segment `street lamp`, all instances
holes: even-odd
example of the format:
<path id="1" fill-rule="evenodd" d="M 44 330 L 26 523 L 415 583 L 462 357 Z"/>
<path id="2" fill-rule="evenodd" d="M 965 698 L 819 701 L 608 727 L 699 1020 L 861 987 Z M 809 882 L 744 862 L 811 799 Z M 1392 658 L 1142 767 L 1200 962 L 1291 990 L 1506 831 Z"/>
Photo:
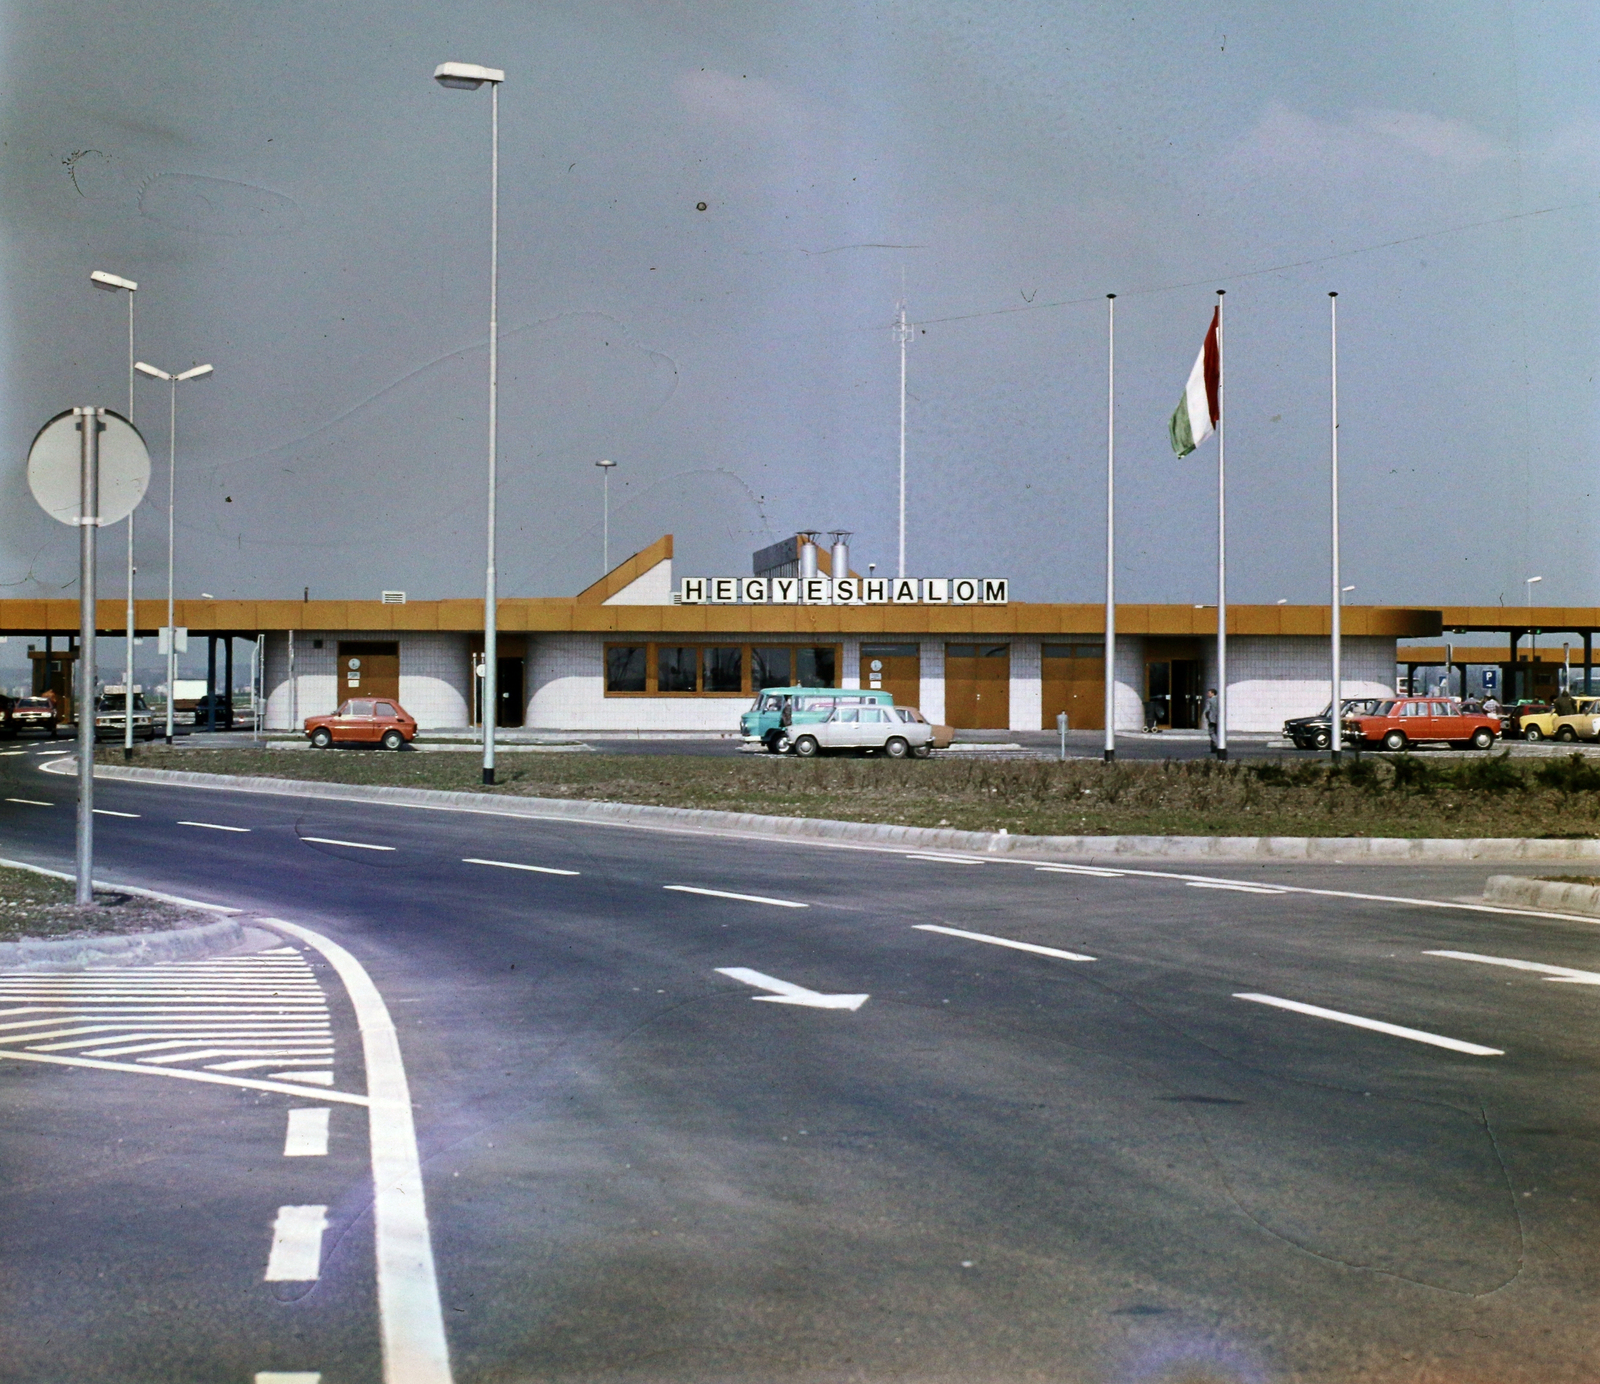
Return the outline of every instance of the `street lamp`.
<path id="1" fill-rule="evenodd" d="M 1532 696 L 1537 670 L 1537 629 L 1532 628 L 1531 617 L 1532 585 L 1543 580 L 1543 576 L 1532 576 L 1525 579 L 1526 607 L 1530 613 L 1529 621 L 1530 633 L 1530 665 L 1527 690 Z"/>
<path id="2" fill-rule="evenodd" d="M 497 634 L 496 531 L 498 348 L 497 302 L 498 274 L 498 89 L 504 78 L 504 70 L 454 61 L 439 64 L 433 76 L 445 88 L 475 90 L 487 83 L 491 91 L 489 371 L 487 556 L 485 589 L 483 707 L 483 784 L 495 783 L 495 734 L 497 715 Z"/>
<path id="3" fill-rule="evenodd" d="M 609 471 L 618 465 L 614 460 L 599 460 L 594 464 L 603 471 L 603 574 L 611 571 L 609 560 Z"/>
<path id="4" fill-rule="evenodd" d="M 126 644 L 124 690 L 124 759 L 131 759 L 133 751 L 132 690 L 134 671 L 134 642 L 136 629 L 135 594 L 134 515 L 131 510 L 128 516 L 127 553 Z M 135 358 L 134 307 L 138 284 L 134 281 L 105 271 L 95 270 L 89 276 L 92 286 L 111 293 L 126 292 L 128 309 L 128 419 L 131 424 L 134 420 L 134 374 Z"/>
<path id="5" fill-rule="evenodd" d="M 1340 590 L 1341 594 L 1341 605 L 1342 605 L 1344 595 L 1358 588 L 1353 584 L 1352 584 L 1343 586 Z"/>
<path id="6" fill-rule="evenodd" d="M 167 656 L 167 677 L 165 743 L 171 745 L 174 739 L 174 694 L 176 667 L 176 635 L 174 615 L 174 535 L 176 384 L 205 377 L 214 372 L 210 364 L 199 365 L 175 375 L 138 360 L 134 368 L 147 376 L 170 383 L 169 432 L 168 566 L 166 632 Z"/>

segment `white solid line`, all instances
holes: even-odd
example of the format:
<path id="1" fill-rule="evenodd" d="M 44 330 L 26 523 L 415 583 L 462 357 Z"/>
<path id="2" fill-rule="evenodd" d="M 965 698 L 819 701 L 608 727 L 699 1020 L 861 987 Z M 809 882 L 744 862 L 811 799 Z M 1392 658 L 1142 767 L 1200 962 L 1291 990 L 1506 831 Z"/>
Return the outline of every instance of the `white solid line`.
<path id="1" fill-rule="evenodd" d="M 318 1157 L 328 1155 L 330 1107 L 298 1107 L 289 1110 L 284 1151 L 284 1157 Z"/>
<path id="2" fill-rule="evenodd" d="M 385 1384 L 451 1384 L 451 1373 L 408 1083 L 394 1025 L 379 991 L 355 957 L 333 941 L 304 927 L 278 919 L 257 920 L 311 945 L 330 962 L 339 975 L 354 1010 L 362 1038 L 368 1097 L 378 1295 Z"/>
<path id="3" fill-rule="evenodd" d="M 937 925 L 913 925 L 915 929 L 968 939 L 1071 961 L 1088 962 L 1096 960 L 1092 956 L 1006 938 Z"/>
<path id="4" fill-rule="evenodd" d="M 476 858 L 464 858 L 462 863 L 467 863 L 561 876 L 576 876 L 581 873 L 577 871 L 552 867 Z"/>
<path id="5" fill-rule="evenodd" d="M 5 801 L 12 803 L 27 805 L 46 806 L 52 806 L 53 804 L 47 801 L 31 800 L 15 797 L 7 797 Z"/>
<path id="6" fill-rule="evenodd" d="M 1037 872 L 1072 874 L 1100 878 L 1124 878 L 1125 871 L 1066 865 L 1044 865 L 1034 867 Z"/>
<path id="7" fill-rule="evenodd" d="M 259 1371 L 253 1376 L 254 1384 L 320 1384 L 322 1376 L 320 1372 L 294 1371 Z"/>
<path id="8" fill-rule="evenodd" d="M 1200 880 L 1188 880 L 1185 885 L 1193 888 L 1219 890 L 1259 894 L 1281 894 L 1288 891 L 1278 887 L 1250 884 Z"/>
<path id="9" fill-rule="evenodd" d="M 790 908 L 808 908 L 810 904 L 773 898 L 684 885 L 663 886 L 664 890 Z"/>
<path id="10" fill-rule="evenodd" d="M 91 809 L 97 815 L 107 815 L 121 818 L 138 819 L 142 814 L 117 811 L 99 808 Z"/>
<path id="11" fill-rule="evenodd" d="M 398 848 L 390 846 L 361 843 L 337 839 L 303 836 L 301 841 L 352 848 L 388 852 L 394 851 Z"/>
<path id="12" fill-rule="evenodd" d="M 79 1057 L 0 1049 L 0 1058 L 85 1068 L 95 1070 L 115 1071 L 225 1085 L 239 1088 L 302 1095 L 304 1090 L 270 1079 L 229 1077 L 204 1071 L 116 1062 Z M 361 1106 L 370 1104 L 367 1096 L 344 1092 L 330 1091 L 322 1094 L 324 1098 Z M 311 1074 L 285 1074 L 296 1080 L 308 1079 Z"/>
<path id="13" fill-rule="evenodd" d="M 979 865 L 985 863 L 983 860 L 958 856 L 909 853 L 904 856 L 904 859 L 937 863 L 944 863 L 966 865 Z"/>
<path id="14" fill-rule="evenodd" d="M 264 1282 L 303 1282 L 317 1280 L 320 1274 L 321 1242 L 327 1223 L 325 1205 L 280 1206 L 277 1214 Z"/>
<path id="15" fill-rule="evenodd" d="M 192 827 L 239 833 L 249 833 L 252 829 L 226 825 L 195 821 L 180 821 L 176 824 Z"/>
<path id="16" fill-rule="evenodd" d="M 1504 1051 L 1363 1017 L 1285 999 L 1254 993 L 1235 993 L 1234 998 L 1249 1001 L 1411 1040 L 1476 1056 L 1493 1056 L 1504 1055 Z"/>
<path id="17" fill-rule="evenodd" d="M 331 1071 L 314 1071 L 298 1072 L 286 1071 L 267 1074 L 272 1079 L 280 1079 L 287 1082 L 298 1082 L 309 1083 L 325 1087 L 331 1087 L 333 1082 L 333 1075 Z"/>
<path id="18" fill-rule="evenodd" d="M 1548 964 L 1448 950 L 1431 950 L 1423 954 L 1541 973 L 1552 982 L 1579 984 L 1600 984 L 1600 972 L 1588 971 Z"/>

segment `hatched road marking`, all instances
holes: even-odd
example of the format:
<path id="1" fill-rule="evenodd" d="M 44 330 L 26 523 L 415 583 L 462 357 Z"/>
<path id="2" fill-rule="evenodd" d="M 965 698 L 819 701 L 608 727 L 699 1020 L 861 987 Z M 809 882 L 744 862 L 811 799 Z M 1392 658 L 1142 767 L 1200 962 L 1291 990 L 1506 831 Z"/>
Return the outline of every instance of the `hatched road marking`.
<path id="1" fill-rule="evenodd" d="M 291 1109 L 288 1113 L 284 1157 L 315 1157 L 326 1156 L 328 1151 L 330 1107 L 301 1107 Z"/>
<path id="2" fill-rule="evenodd" d="M 1095 961 L 1095 957 L 1041 945 L 938 925 L 920 924 L 914 926 L 915 930 L 922 930 L 991 944 L 1032 953 L 1078 962 Z"/>
<path id="3" fill-rule="evenodd" d="M 1233 998 L 1249 1001 L 1377 1032 L 1476 1056 L 1493 1056 L 1504 1055 L 1504 1051 L 1426 1032 L 1316 1006 L 1256 993 L 1235 993 Z"/>
<path id="4" fill-rule="evenodd" d="M 669 891 L 789 908 L 808 908 L 810 904 L 767 897 L 685 885 L 667 885 L 662 888 Z"/>

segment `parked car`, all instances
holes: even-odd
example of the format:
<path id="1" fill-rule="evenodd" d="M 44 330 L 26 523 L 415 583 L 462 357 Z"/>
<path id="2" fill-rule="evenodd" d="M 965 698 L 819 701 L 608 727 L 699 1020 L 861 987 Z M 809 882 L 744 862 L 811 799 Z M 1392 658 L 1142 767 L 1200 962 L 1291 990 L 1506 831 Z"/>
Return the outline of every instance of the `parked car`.
<path id="1" fill-rule="evenodd" d="M 1523 739 L 1533 742 L 1557 737 L 1561 721 L 1578 721 L 1575 717 L 1558 718 L 1553 705 L 1542 703 L 1533 703 L 1515 708 L 1517 727 Z M 1600 702 L 1600 696 L 1586 695 L 1574 697 L 1579 713 L 1593 713 Z M 1569 733 L 1558 737 L 1569 741 L 1579 738 L 1587 738 L 1592 733 L 1586 729 L 1580 731 L 1574 726 L 1568 727 Z"/>
<path id="2" fill-rule="evenodd" d="M 211 707 L 215 703 L 215 724 L 217 729 L 231 730 L 233 723 L 233 708 L 231 698 L 228 694 L 221 692 L 202 696 L 195 701 L 192 713 L 192 723 L 196 728 L 205 727 L 209 728 L 211 724 Z M 178 708 L 175 703 L 175 713 Z"/>
<path id="3" fill-rule="evenodd" d="M 1520 703 L 1503 706 L 1500 713 L 1503 734 L 1509 738 L 1543 739 L 1545 735 L 1543 727 L 1536 719 L 1548 714 L 1553 717 L 1554 709 L 1552 703 L 1525 701 Z M 1534 734 L 1530 736 L 1525 734 L 1525 721 L 1533 723 Z"/>
<path id="4" fill-rule="evenodd" d="M 1344 738 L 1361 747 L 1400 751 L 1417 744 L 1440 742 L 1486 750 L 1493 745 L 1499 729 L 1499 718 L 1483 714 L 1463 712 L 1459 698 L 1398 698 L 1380 701 L 1372 713 L 1347 718 L 1344 723 Z"/>
<path id="5" fill-rule="evenodd" d="M 924 720 L 911 721 L 899 718 L 895 708 L 878 705 L 836 706 L 824 720 L 790 725 L 779 746 L 802 758 L 813 757 L 825 751 L 852 750 L 861 753 L 879 751 L 891 758 L 903 758 L 919 750 L 925 753 L 933 738 L 933 728 Z"/>
<path id="6" fill-rule="evenodd" d="M 122 737 L 125 733 L 125 696 L 121 691 L 104 693 L 96 700 L 95 733 L 97 737 Z M 140 692 L 133 693 L 132 717 L 134 737 L 151 741 L 155 735 L 154 719 Z"/>
<path id="7" fill-rule="evenodd" d="M 17 700 L 10 711 L 11 735 L 26 731 L 35 731 L 46 733 L 52 738 L 57 738 L 58 716 L 55 705 L 46 697 L 25 697 Z"/>
<path id="8" fill-rule="evenodd" d="M 1285 720 L 1282 733 L 1298 748 L 1304 750 L 1320 750 L 1329 748 L 1331 724 L 1328 705 L 1315 715 Z M 1347 698 L 1342 701 L 1341 722 L 1352 715 L 1371 714 L 1383 698 Z"/>
<path id="9" fill-rule="evenodd" d="M 888 708 L 893 706 L 893 697 L 888 691 L 797 687 L 764 688 L 740 718 L 740 730 L 745 743 L 761 743 L 768 751 L 777 752 L 782 739 L 784 710 L 787 705 L 791 724 L 819 723 L 825 720 L 837 706 L 878 706 Z"/>
<path id="10" fill-rule="evenodd" d="M 396 702 L 383 699 L 354 699 L 343 703 L 335 713 L 305 718 L 304 729 L 313 746 L 321 749 L 341 744 L 381 745 L 385 749 L 398 750 L 415 738 L 417 727 L 415 719 Z"/>
<path id="11" fill-rule="evenodd" d="M 925 757 L 934 749 L 947 749 L 954 739 L 954 728 L 947 726 L 928 723 L 918 708 L 911 707 L 895 707 L 895 713 L 901 720 L 931 724 L 932 740 L 926 750 L 919 752 L 918 757 Z"/>

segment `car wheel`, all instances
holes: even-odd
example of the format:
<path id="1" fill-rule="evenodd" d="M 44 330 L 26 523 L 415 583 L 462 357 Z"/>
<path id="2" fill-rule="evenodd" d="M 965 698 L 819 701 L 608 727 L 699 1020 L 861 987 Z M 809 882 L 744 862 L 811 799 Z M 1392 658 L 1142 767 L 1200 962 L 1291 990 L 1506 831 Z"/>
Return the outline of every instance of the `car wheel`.
<path id="1" fill-rule="evenodd" d="M 326 727 L 319 727 L 311 734 L 311 744 L 318 749 L 325 749 L 332 746 L 333 740 L 331 733 Z"/>
<path id="2" fill-rule="evenodd" d="M 819 754 L 820 747 L 815 737 L 804 735 L 794 742 L 793 751 L 798 757 L 806 758 L 815 757 Z"/>
<path id="3" fill-rule="evenodd" d="M 1403 731 L 1397 729 L 1387 732 L 1383 737 L 1381 743 L 1384 749 L 1391 751 L 1400 751 L 1406 749 L 1408 742 L 1407 737 Z"/>
<path id="4" fill-rule="evenodd" d="M 1487 728 L 1478 728 L 1471 737 L 1471 745 L 1478 750 L 1486 750 L 1492 748 L 1494 741 L 1494 733 Z"/>
<path id="5" fill-rule="evenodd" d="M 385 731 L 381 739 L 381 744 L 384 749 L 395 751 L 402 749 L 405 743 L 404 736 L 396 729 L 391 728 Z"/>
<path id="6" fill-rule="evenodd" d="M 1536 725 L 1530 724 L 1523 729 L 1523 738 L 1529 742 L 1538 742 L 1544 739 L 1543 731 Z"/>
<path id="7" fill-rule="evenodd" d="M 767 752 L 772 753 L 782 753 L 781 745 L 782 737 L 780 732 L 773 731 L 768 733 L 764 740 L 764 745 Z"/>
<path id="8" fill-rule="evenodd" d="M 889 738 L 883 747 L 885 755 L 894 759 L 902 759 L 908 756 L 910 747 L 907 741 L 903 738 L 897 736 Z"/>
<path id="9" fill-rule="evenodd" d="M 1312 738 L 1312 743 L 1311 747 L 1318 750 L 1327 749 L 1330 743 L 1330 734 L 1326 731 L 1318 731 Z"/>
<path id="10" fill-rule="evenodd" d="M 1569 725 L 1563 725 L 1558 730 L 1555 738 L 1560 741 L 1566 743 L 1571 743 L 1576 741 L 1578 737 L 1573 727 Z"/>
<path id="11" fill-rule="evenodd" d="M 912 752 L 915 758 L 924 759 L 931 757 L 932 747 L 931 743 L 925 743 L 914 748 Z"/>

